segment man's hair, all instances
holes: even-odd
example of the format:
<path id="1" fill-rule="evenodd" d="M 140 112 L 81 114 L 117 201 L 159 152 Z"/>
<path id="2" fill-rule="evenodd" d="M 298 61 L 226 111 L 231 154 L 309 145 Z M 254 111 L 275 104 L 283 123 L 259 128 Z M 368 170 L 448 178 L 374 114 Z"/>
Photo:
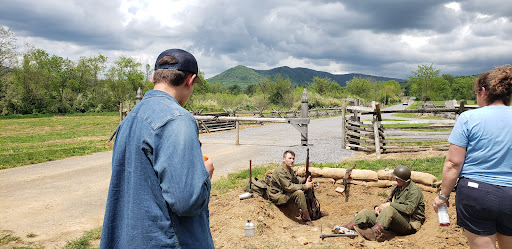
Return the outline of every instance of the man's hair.
<path id="1" fill-rule="evenodd" d="M 484 86 L 487 94 L 486 99 L 487 104 L 493 103 L 498 100 L 502 100 L 506 106 L 510 105 L 511 100 L 512 88 L 512 65 L 507 65 L 503 66 L 500 66 L 481 75 L 475 82 L 473 89 L 475 93 L 479 93 Z"/>
<path id="2" fill-rule="evenodd" d="M 283 154 L 283 158 L 285 158 L 288 153 L 294 156 L 295 158 L 295 153 L 293 151 L 289 150 L 285 151 Z"/>
<path id="3" fill-rule="evenodd" d="M 189 72 L 181 71 L 174 69 L 157 69 L 159 70 L 155 70 L 153 77 L 153 82 L 154 84 L 163 82 L 175 86 L 179 86 L 183 84 L 186 78 L 189 74 L 192 74 Z M 165 56 L 156 62 L 157 65 L 168 64 L 174 64 L 178 62 L 176 58 L 172 56 Z"/>

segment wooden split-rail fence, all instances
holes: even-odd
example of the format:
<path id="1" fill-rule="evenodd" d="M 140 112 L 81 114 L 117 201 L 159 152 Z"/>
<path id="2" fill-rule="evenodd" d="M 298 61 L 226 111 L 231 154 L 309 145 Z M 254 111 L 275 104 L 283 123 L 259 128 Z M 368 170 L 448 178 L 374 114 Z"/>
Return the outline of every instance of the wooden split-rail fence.
<path id="1" fill-rule="evenodd" d="M 471 108 L 475 108 L 477 106 L 464 106 L 464 100 L 461 100 L 460 105 L 452 108 L 425 108 L 410 110 L 400 110 L 386 111 L 380 110 L 380 103 L 372 102 L 372 107 L 357 106 L 359 105 L 343 107 L 342 116 L 342 147 L 346 149 L 363 151 L 368 152 L 375 152 L 378 158 L 383 153 L 430 150 L 447 150 L 449 145 L 447 141 L 449 135 L 455 123 L 455 119 L 419 119 L 403 121 L 383 121 L 382 114 L 387 113 L 415 113 L 428 115 L 430 116 L 445 113 L 453 113 L 455 118 L 464 111 Z M 401 119 L 398 117 L 392 119 Z"/>

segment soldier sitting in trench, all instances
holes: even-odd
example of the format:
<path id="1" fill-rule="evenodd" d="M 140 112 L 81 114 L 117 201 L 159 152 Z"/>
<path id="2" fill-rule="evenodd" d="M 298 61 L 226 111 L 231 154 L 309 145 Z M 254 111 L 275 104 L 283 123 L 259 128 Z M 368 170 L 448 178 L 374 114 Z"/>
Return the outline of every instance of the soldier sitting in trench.
<path id="1" fill-rule="evenodd" d="M 358 213 L 353 220 L 343 226 L 351 230 L 355 230 L 366 239 L 374 241 L 383 241 L 385 236 L 386 231 L 391 231 L 401 235 L 405 235 L 414 233 L 419 230 L 425 219 L 425 209 L 424 198 L 421 189 L 410 179 L 411 171 L 407 166 L 399 166 L 394 169 L 392 174 L 398 183 L 387 202 L 374 207 L 374 210 L 363 210 Z"/>
<path id="2" fill-rule="evenodd" d="M 297 176 L 295 172 L 292 168 L 295 160 L 295 153 L 289 150 L 284 152 L 282 160 L 283 160 L 282 164 L 277 167 L 273 172 L 267 191 L 268 197 L 271 201 L 277 205 L 283 205 L 293 200 L 295 204 L 298 208 L 302 219 L 305 225 L 313 225 L 312 220 L 309 214 L 305 194 L 304 192 L 309 189 L 313 188 L 313 183 L 310 176 L 306 179 Z M 320 216 L 325 216 L 328 214 L 324 211 L 321 211 Z"/>

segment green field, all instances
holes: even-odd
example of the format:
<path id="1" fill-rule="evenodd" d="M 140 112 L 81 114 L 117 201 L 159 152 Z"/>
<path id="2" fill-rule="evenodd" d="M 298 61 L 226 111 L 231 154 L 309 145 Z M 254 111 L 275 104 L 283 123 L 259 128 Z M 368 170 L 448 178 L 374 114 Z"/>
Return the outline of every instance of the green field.
<path id="1" fill-rule="evenodd" d="M 105 113 L 103 114 L 93 114 L 77 115 L 34 117 L 13 118 L 5 117 L 0 120 L 0 165 L 0 169 L 4 169 L 18 166 L 43 162 L 61 159 L 73 156 L 85 155 L 101 151 L 106 151 L 112 149 L 112 145 L 106 143 L 108 139 L 119 123 L 119 113 Z"/>

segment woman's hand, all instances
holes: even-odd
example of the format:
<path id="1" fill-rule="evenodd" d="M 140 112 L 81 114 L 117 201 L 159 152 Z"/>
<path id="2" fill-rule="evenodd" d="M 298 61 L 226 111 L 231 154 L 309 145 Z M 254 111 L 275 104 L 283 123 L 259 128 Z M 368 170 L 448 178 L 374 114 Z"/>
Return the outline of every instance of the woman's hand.
<path id="1" fill-rule="evenodd" d="M 447 201 L 443 200 L 438 197 L 436 197 L 433 202 L 433 206 L 436 213 L 438 212 L 438 206 L 444 204 L 446 204 L 447 207 L 449 207 L 449 201 Z"/>

